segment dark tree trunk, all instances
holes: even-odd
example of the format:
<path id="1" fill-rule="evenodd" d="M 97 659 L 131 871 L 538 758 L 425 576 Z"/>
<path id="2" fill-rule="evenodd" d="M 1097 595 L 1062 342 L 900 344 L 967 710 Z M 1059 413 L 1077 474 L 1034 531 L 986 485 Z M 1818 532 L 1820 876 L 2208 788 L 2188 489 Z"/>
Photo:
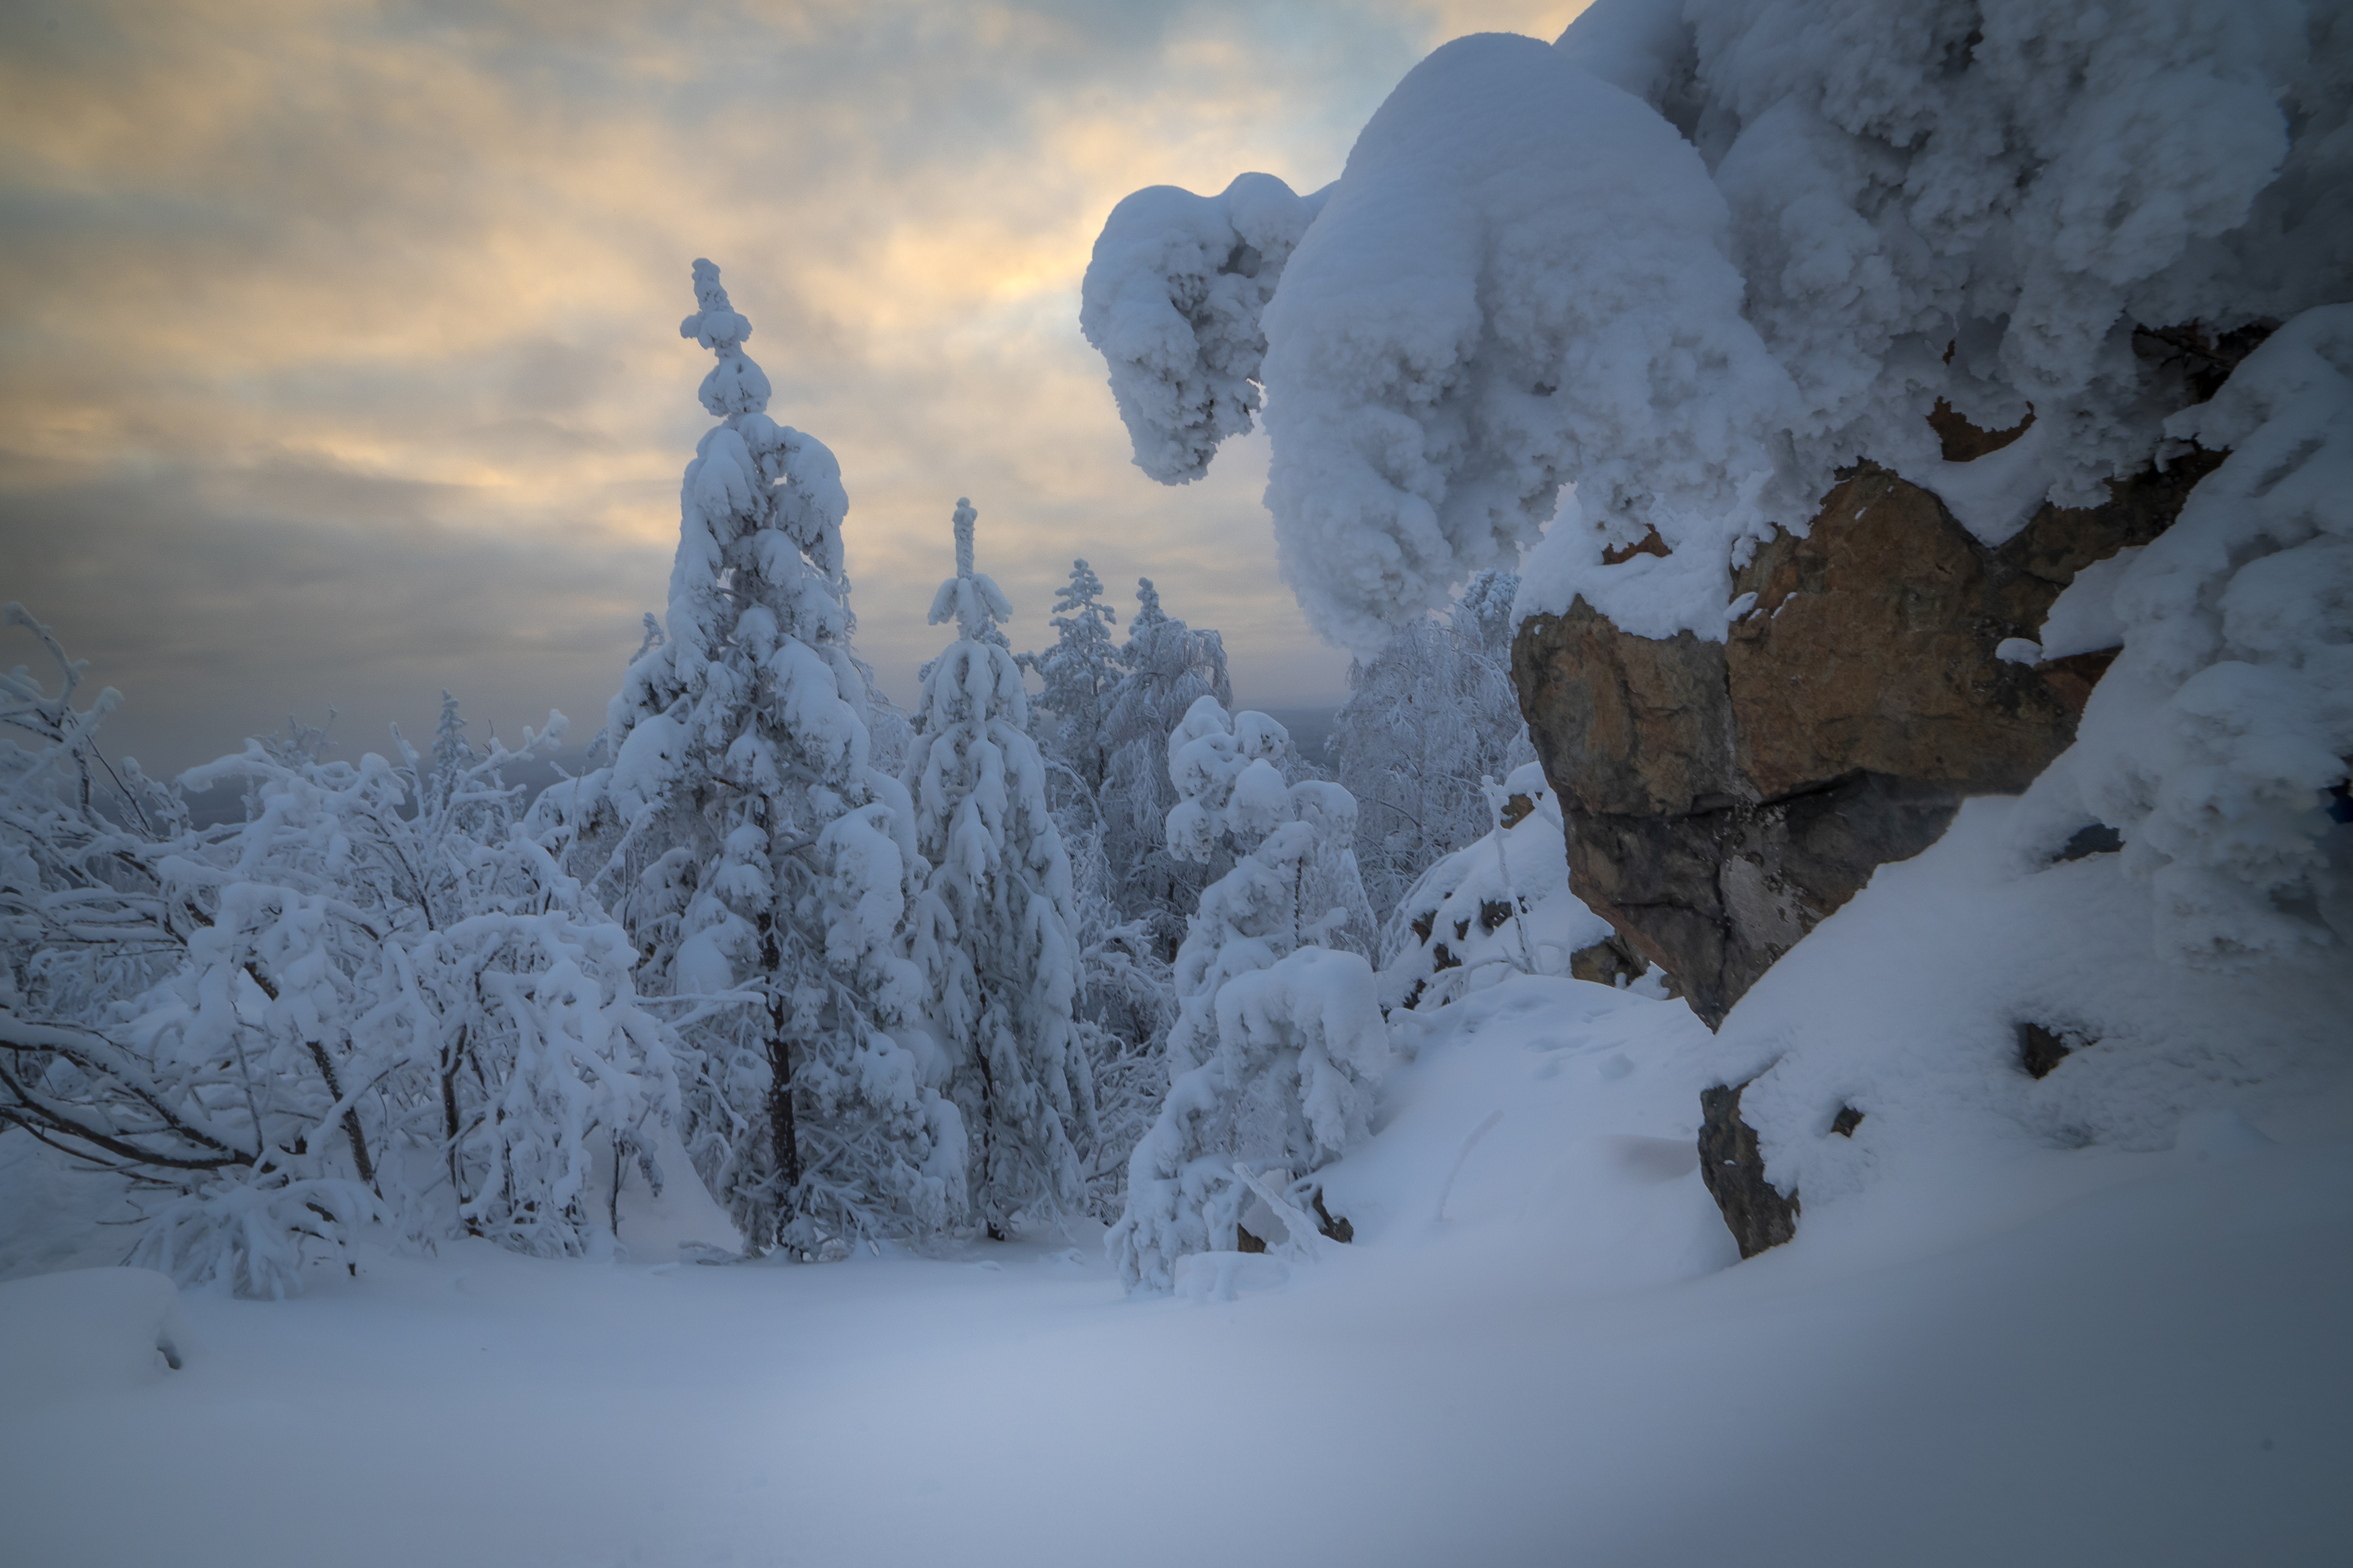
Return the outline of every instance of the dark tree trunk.
<path id="1" fill-rule="evenodd" d="M 768 987 L 765 1054 L 771 1072 L 768 1104 L 773 1163 L 778 1188 L 777 1225 L 781 1231 L 802 1180 L 803 1169 L 797 1144 L 794 1101 L 793 1070 L 786 1017 L 787 1003 L 783 987 L 781 942 L 773 914 L 763 919 L 762 970 Z"/>
<path id="2" fill-rule="evenodd" d="M 445 1125 L 445 1142 L 454 1199 L 462 1216 L 468 1199 L 462 1174 L 459 1142 L 461 1131 L 461 1120 L 457 1084 L 468 1054 L 468 1030 L 461 1026 L 454 1042 L 446 1050 L 439 1081 Z M 470 1216 L 463 1219 L 468 1235 L 480 1235 L 479 1222 Z"/>
<path id="3" fill-rule="evenodd" d="M 376 1178 L 371 1153 L 354 1106 L 346 1109 L 343 1117 L 343 1124 L 351 1146 L 357 1172 L 362 1181 L 373 1190 L 376 1190 Z M 332 1095 L 340 1100 L 343 1093 L 328 1052 L 319 1041 L 310 1041 L 308 1047 Z"/>

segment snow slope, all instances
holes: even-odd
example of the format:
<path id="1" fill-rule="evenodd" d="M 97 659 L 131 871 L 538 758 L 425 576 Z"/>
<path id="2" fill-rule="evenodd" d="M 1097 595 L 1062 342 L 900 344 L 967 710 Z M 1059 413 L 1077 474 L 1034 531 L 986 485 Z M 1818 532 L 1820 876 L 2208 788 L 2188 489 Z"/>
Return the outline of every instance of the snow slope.
<path id="1" fill-rule="evenodd" d="M 284 1303 L 184 1294 L 177 1373 L 151 1367 L 158 1311 L 109 1271 L 0 1283 L 0 1347 L 52 1347 L 69 1369 L 41 1399 L 0 1401 L 0 1507 L 11 1563 L 238 1564 L 1240 1564 L 2334 1563 L 2353 1521 L 2341 1306 L 2353 1290 L 2353 1143 L 2335 1123 L 2295 1145 L 2193 1137 L 2175 1151 L 2027 1150 L 1964 1172 L 1905 1168 L 1808 1217 L 1795 1243 L 1739 1266 L 1695 1173 L 1696 1099 L 1721 1049 L 1683 1007 L 1569 980 L 1516 979 L 1438 1012 L 1385 1093 L 1375 1137 L 1326 1176 L 1358 1239 L 1305 1264 L 1254 1259 L 1232 1301 L 1122 1296 L 1092 1235 L 979 1247 L 955 1259 L 865 1256 L 832 1268 L 536 1261 L 468 1243 L 428 1259 L 382 1255 Z M 107 1310 L 60 1310 L 77 1289 Z"/>

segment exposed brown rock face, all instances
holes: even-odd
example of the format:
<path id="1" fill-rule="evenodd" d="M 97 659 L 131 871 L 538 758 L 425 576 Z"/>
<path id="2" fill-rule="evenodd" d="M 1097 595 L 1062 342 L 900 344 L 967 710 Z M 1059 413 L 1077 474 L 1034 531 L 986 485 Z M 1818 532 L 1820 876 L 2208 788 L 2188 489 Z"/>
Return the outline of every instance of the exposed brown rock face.
<path id="1" fill-rule="evenodd" d="M 1745 1086 L 1712 1088 L 1702 1092 L 1702 1123 L 1698 1138 L 1702 1179 L 1719 1207 L 1745 1260 L 1793 1238 L 1801 1208 L 1798 1194 L 1784 1194 L 1767 1178 L 1755 1132 L 1740 1115 L 1740 1100 Z"/>
<path id="2" fill-rule="evenodd" d="M 2169 468 L 2112 485 L 2110 501 L 2094 509 L 2043 508 L 2015 539 L 1989 550 L 1962 529 L 1933 494 L 1868 465 L 1831 489 L 1806 538 L 1777 534 L 1735 578 L 1734 594 L 1756 593 L 1756 607 L 1717 645 L 1684 634 L 1661 642 L 1624 634 L 1578 599 L 1565 616 L 1535 617 L 1521 626 L 1514 648 L 1514 682 L 1546 771 L 1564 806 L 1574 888 L 1638 952 L 1665 968 L 1711 1026 L 1778 956 L 1860 889 L 1878 865 L 1916 855 L 1942 833 L 1963 797 L 2022 789 L 2066 744 L 2105 658 L 2088 655 L 2034 668 L 1994 658 L 2003 638 L 2035 637 L 2053 599 L 2082 567 L 2159 534 L 2220 455 L 2193 452 Z"/>

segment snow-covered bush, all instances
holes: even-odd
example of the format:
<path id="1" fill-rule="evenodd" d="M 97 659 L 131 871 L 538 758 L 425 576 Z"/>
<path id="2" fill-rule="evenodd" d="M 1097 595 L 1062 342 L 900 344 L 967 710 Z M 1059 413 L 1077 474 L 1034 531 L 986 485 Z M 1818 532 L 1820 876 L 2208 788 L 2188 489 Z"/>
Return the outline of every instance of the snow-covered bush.
<path id="1" fill-rule="evenodd" d="M 1130 1163 L 1127 1207 L 1106 1238 L 1113 1260 L 1130 1289 L 1170 1289 L 1176 1260 L 1190 1253 L 1235 1250 L 1238 1224 L 1252 1194 L 1271 1190 L 1293 1217 L 1320 1205 L 1314 1172 L 1362 1140 L 1368 1129 L 1375 1090 L 1389 1056 L 1388 1035 L 1373 995 L 1373 974 L 1360 955 L 1309 946 L 1233 978 L 1215 994 L 1216 1047 L 1206 1061 L 1176 1078 L 1153 1127 L 1139 1144 Z"/>
<path id="2" fill-rule="evenodd" d="M 959 1221 L 965 1206 L 965 1133 L 942 1089 L 948 1065 L 916 1034 L 894 1035 L 922 1004 L 923 975 L 903 952 L 905 908 L 923 884 L 907 792 L 872 757 L 867 675 L 851 653 L 840 528 L 848 505 L 835 458 L 820 441 L 769 418 L 767 378 L 742 349 L 751 325 L 733 309 L 713 265 L 694 263 L 698 308 L 680 330 L 717 355 L 700 397 L 720 422 L 704 435 L 682 483 L 681 532 L 665 619 L 628 669 L 607 713 L 608 765 L 543 794 L 534 823 L 624 921 L 640 951 L 649 993 L 713 1000 L 687 1024 L 705 1066 L 687 1089 L 690 1145 L 714 1194 L 728 1203 L 754 1244 L 810 1249 L 856 1234 L 925 1236 Z"/>
<path id="3" fill-rule="evenodd" d="M 1312 1172 L 1361 1136 L 1388 1044 L 1364 947 L 1372 933 L 1353 858 L 1356 804 L 1340 785 L 1314 780 L 1287 784 L 1281 764 L 1290 746 L 1284 728 L 1261 712 L 1229 715 L 1213 697 L 1198 700 L 1168 740 L 1168 774 L 1181 799 L 1166 824 L 1170 854 L 1196 863 L 1232 854 L 1233 868 L 1205 890 L 1176 963 L 1178 1016 L 1167 1042 L 1168 1097 L 1130 1161 L 1126 1208 L 1106 1242 L 1128 1285 L 1166 1289 L 1175 1259 L 1190 1251 L 1228 1248 L 1252 1181 L 1279 1167 L 1292 1207 L 1312 1201 Z"/>
<path id="4" fill-rule="evenodd" d="M 120 1174 L 150 1215 L 132 1256 L 188 1282 L 219 1279 L 249 1294 L 299 1290 L 306 1260 L 342 1254 L 364 1222 L 385 1218 L 413 1239 L 471 1233 L 535 1254 L 576 1254 L 608 1246 L 611 1192 L 593 1193 L 598 1154 L 657 1184 L 653 1135 L 678 1110 L 671 1034 L 637 1002 L 628 942 L 542 847 L 519 830 L 502 768 L 559 738 L 560 721 L 520 753 L 464 748 L 451 704 L 432 768 L 403 743 L 397 763 L 370 753 L 354 764 L 320 761 L 316 743 L 248 749 L 185 775 L 181 788 L 241 787 L 245 820 L 193 828 L 180 794 L 103 763 L 94 735 L 115 694 L 77 712 L 78 667 L 15 605 L 9 618 L 42 637 L 63 677 L 53 693 L 22 671 L 7 679 L 2 717 L 44 743 L 0 754 L 0 1119 L 85 1163 Z"/>
<path id="5" fill-rule="evenodd" d="M 942 584 L 928 615 L 933 625 L 954 621 L 958 637 L 927 669 L 905 781 L 914 804 L 918 845 L 931 870 L 913 915 L 913 950 L 928 978 L 925 1012 L 951 1058 L 951 1089 L 972 1142 L 972 1200 L 988 1234 L 1002 1238 L 1018 1218 L 1077 1207 L 1083 1182 L 1076 1145 L 1092 1143 L 1093 1093 L 1088 1059 L 1072 1015 L 1081 962 L 1071 868 L 1048 799 L 1046 762 L 1029 732 L 1029 704 L 1020 668 L 998 628 L 1011 608 L 995 582 L 975 570 L 975 509 L 960 498 L 954 517 L 955 575 Z"/>
<path id="6" fill-rule="evenodd" d="M 1377 656 L 1351 663 L 1349 698 L 1337 713 L 1327 746 L 1340 783 L 1360 802 L 1356 858 L 1375 916 L 1386 921 L 1404 889 L 1438 859 L 1482 837 L 1492 826 L 1492 812 L 1480 785 L 1483 778 L 1505 776 L 1534 755 L 1510 679 L 1511 607 L 1519 580 L 1510 573 L 1484 572 L 1473 578 L 1445 620 L 1419 616 L 1395 629 Z"/>
<path id="7" fill-rule="evenodd" d="M 1401 897 L 1383 932 L 1379 999 L 1385 1008 L 1433 1008 L 1514 973 L 1567 974 L 1573 955 L 1611 937 L 1613 929 L 1576 898 L 1569 886 L 1562 813 L 1538 763 L 1529 762 L 1513 772 L 1500 787 L 1488 781 L 1482 800 L 1493 815 L 1487 834 L 1436 861 Z"/>

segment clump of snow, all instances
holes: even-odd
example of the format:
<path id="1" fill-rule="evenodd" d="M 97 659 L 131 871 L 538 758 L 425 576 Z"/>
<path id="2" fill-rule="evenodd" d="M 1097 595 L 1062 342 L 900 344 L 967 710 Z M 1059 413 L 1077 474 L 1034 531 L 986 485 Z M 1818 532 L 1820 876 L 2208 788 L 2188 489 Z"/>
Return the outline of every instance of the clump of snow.
<path id="1" fill-rule="evenodd" d="M 2050 427 L 2038 423 L 2004 447 L 1964 463 L 1914 457 L 1901 469 L 1905 478 L 1938 496 L 1957 521 L 1988 547 L 2000 547 L 2022 531 L 2042 504 L 2052 482 L 2046 455 Z"/>
<path id="2" fill-rule="evenodd" d="M 1136 465 L 1165 484 L 1199 479 L 1220 442 L 1252 429 L 1265 344 L 1260 319 L 1302 235 L 1317 216 L 1329 188 L 1303 197 L 1272 175 L 1245 173 L 1217 196 L 1206 198 L 1173 186 L 1154 186 L 1125 197 L 1113 210 L 1095 245 L 1082 290 L 1081 330 L 1111 366 L 1110 384 L 1133 439 Z"/>
<path id="3" fill-rule="evenodd" d="M 2049 608 L 2036 645 L 2041 659 L 2054 659 L 2117 647 L 2125 640 L 2126 626 L 2115 605 L 2116 593 L 2129 567 L 2146 547 L 2126 545 L 2112 556 L 2081 569 Z"/>
<path id="4" fill-rule="evenodd" d="M 1435 605 L 1474 571 L 1512 565 L 1545 528 L 1565 480 L 1578 482 L 1586 513 L 1607 542 L 1632 543 L 1653 527 L 1679 553 L 1675 569 L 1725 574 L 1735 542 L 1764 527 L 1754 502 L 1772 472 L 1767 436 L 1788 417 L 1788 381 L 1740 312 L 1742 280 L 1723 249 L 1728 214 L 1697 153 L 1642 101 L 1581 73 L 1567 57 L 1528 38 L 1490 34 L 1450 43 L 1413 70 L 1366 127 L 1324 212 L 1303 241 L 1265 317 L 1271 463 L 1268 493 L 1285 573 L 1314 625 L 1335 640 L 1372 651 L 1391 623 Z"/>

